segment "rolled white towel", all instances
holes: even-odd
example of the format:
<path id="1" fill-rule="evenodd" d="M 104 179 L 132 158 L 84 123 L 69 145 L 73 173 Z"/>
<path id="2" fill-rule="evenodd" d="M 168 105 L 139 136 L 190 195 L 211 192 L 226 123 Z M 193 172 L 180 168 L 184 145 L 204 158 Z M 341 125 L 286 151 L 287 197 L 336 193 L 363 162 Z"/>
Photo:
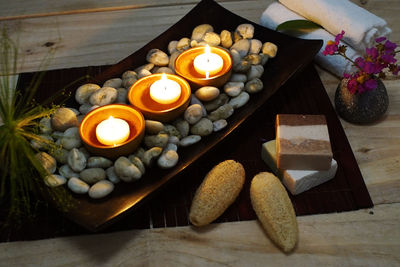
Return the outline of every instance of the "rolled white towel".
<path id="1" fill-rule="evenodd" d="M 346 33 L 343 40 L 350 45 L 356 50 L 365 53 L 365 48 L 373 46 L 375 38 L 382 36 L 387 36 L 391 33 L 391 29 L 387 27 L 387 24 L 385 20 L 377 16 L 347 0 L 278 0 L 286 7 L 304 17 L 320 25 L 329 32 L 334 35 L 339 34 L 343 29 Z"/>
<path id="2" fill-rule="evenodd" d="M 296 37 L 307 39 L 322 39 L 324 43 L 323 46 L 316 56 L 315 59 L 317 63 L 327 70 L 339 77 L 342 77 L 344 72 L 348 73 L 355 69 L 353 68 L 350 62 L 346 60 L 342 57 L 337 55 L 331 56 L 325 56 L 321 53 L 329 40 L 334 40 L 335 36 L 322 29 L 318 29 L 311 31 L 304 31 L 300 33 L 296 33 Z M 304 18 L 288 9 L 284 6 L 277 2 L 272 2 L 262 14 L 260 23 L 264 26 L 271 29 L 275 30 L 276 26 L 286 21 L 304 19 Z M 359 54 L 350 47 L 348 47 L 346 54 L 353 60 L 361 55 Z"/>

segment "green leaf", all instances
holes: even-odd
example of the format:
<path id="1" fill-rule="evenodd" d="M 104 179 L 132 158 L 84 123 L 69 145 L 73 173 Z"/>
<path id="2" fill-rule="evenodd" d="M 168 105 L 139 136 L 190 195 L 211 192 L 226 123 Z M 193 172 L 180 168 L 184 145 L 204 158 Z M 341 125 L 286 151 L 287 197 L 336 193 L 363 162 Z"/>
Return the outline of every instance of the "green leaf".
<path id="1" fill-rule="evenodd" d="M 291 20 L 280 24 L 276 27 L 277 32 L 278 31 L 297 31 L 307 29 L 318 29 L 323 27 L 320 25 L 308 20 Z"/>

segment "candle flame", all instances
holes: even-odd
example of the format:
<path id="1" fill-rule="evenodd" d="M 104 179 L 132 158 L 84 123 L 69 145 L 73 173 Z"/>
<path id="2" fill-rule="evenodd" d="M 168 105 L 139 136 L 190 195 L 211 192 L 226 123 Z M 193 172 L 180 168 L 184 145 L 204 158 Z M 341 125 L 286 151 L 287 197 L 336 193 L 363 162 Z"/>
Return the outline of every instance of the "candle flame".
<path id="1" fill-rule="evenodd" d="M 165 73 L 162 73 L 161 81 L 162 79 L 163 81 L 167 80 L 167 77 Z"/>
<path id="2" fill-rule="evenodd" d="M 211 50 L 209 45 L 207 44 L 205 47 L 205 54 L 211 54 Z"/>
<path id="3" fill-rule="evenodd" d="M 210 78 L 209 77 L 209 71 L 206 71 L 206 79 Z"/>

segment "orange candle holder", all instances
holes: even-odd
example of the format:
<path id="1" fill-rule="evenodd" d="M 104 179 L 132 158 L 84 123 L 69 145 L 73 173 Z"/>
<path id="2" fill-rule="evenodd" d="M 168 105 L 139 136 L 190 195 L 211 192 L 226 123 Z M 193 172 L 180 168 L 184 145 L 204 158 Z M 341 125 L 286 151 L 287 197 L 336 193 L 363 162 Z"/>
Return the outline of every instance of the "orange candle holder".
<path id="1" fill-rule="evenodd" d="M 128 155 L 134 152 L 135 150 L 140 144 L 144 136 L 145 124 L 144 117 L 139 111 L 128 105 L 120 104 L 110 104 L 95 109 L 89 112 L 83 119 L 80 125 L 79 130 L 80 135 L 83 142 L 88 151 L 92 154 L 114 159 L 118 158 L 119 156 Z M 127 140 L 119 144 L 113 145 L 105 145 L 99 142 L 96 135 L 96 129 L 99 124 L 111 116 L 125 120 L 129 125 L 130 134 Z"/>
<path id="2" fill-rule="evenodd" d="M 175 102 L 168 104 L 162 104 L 152 99 L 150 95 L 150 88 L 152 84 L 162 78 L 162 73 L 154 74 L 141 78 L 132 85 L 128 93 L 128 100 L 134 107 L 141 111 L 146 119 L 157 120 L 157 121 L 166 122 L 170 121 L 176 118 L 186 110 L 190 102 L 191 90 L 189 83 L 184 79 L 176 75 L 166 74 L 167 79 L 173 80 L 179 84 L 181 88 L 181 95 Z"/>
<path id="3" fill-rule="evenodd" d="M 221 70 L 215 74 L 211 75 L 207 78 L 204 74 L 201 74 L 195 70 L 194 65 L 194 59 L 205 52 L 205 46 L 199 46 L 187 50 L 183 52 L 176 58 L 175 63 L 175 72 L 179 75 L 183 77 L 190 82 L 192 88 L 199 88 L 203 86 L 211 86 L 220 87 L 227 82 L 231 75 L 233 62 L 231 57 L 229 53 L 225 50 L 221 48 L 217 47 L 210 47 L 211 53 L 215 53 L 221 57 L 223 61 L 223 66 Z"/>

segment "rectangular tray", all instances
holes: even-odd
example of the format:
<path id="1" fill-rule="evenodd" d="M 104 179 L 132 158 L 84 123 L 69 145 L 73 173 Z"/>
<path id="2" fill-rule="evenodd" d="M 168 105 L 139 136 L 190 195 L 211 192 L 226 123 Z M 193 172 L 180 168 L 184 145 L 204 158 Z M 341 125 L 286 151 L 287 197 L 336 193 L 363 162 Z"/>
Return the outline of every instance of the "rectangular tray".
<path id="1" fill-rule="evenodd" d="M 326 114 L 335 157 L 340 166 L 336 178 L 316 189 L 292 198 L 298 215 L 348 210 L 371 206 L 372 204 L 345 134 L 314 69 L 310 67 L 293 79 L 290 86 L 284 86 L 276 96 L 266 102 L 288 79 L 310 62 L 321 46 L 321 41 L 308 41 L 290 37 L 255 25 L 255 38 L 276 43 L 279 48 L 278 56 L 267 63 L 262 79 L 264 83 L 264 90 L 256 96 L 252 96 L 250 102 L 244 107 L 236 111 L 232 117 L 228 119 L 228 127 L 223 131 L 215 133 L 193 146 L 180 150 L 180 160 L 177 166 L 170 170 L 151 169 L 140 181 L 122 186 L 118 186 L 110 196 L 101 200 L 93 200 L 85 196 L 74 195 L 75 208 L 71 209 L 65 216 L 91 231 L 97 231 L 102 229 L 141 206 L 161 189 L 165 192 L 165 187 L 172 181 L 177 181 L 166 190 L 170 190 L 178 184 L 187 185 L 180 194 L 187 192 L 191 194 L 209 169 L 221 161 L 230 158 L 238 160 L 245 166 L 247 173 L 246 186 L 236 204 L 242 215 L 237 218 L 252 219 L 254 215 L 249 205 L 248 192 L 249 181 L 257 172 L 268 170 L 260 158 L 261 142 L 274 138 L 274 119 L 276 113 L 293 113 Z M 72 81 L 87 74 L 96 77 L 92 80 L 100 84 L 110 78 L 118 77 L 125 71 L 144 64 L 147 51 L 153 48 L 165 50 L 169 42 L 190 35 L 193 28 L 199 24 L 208 23 L 214 26 L 217 33 L 224 29 L 234 30 L 237 25 L 250 22 L 226 10 L 211 0 L 204 0 L 175 25 L 141 49 L 114 66 L 92 67 L 52 71 L 47 73 L 37 96 L 38 101 L 52 94 L 55 88 L 60 88 Z M 141 212 L 132 214 L 134 220 L 145 221 L 151 218 L 150 222 L 157 221 L 150 216 L 158 216 L 157 212 L 145 215 L 148 211 L 144 207 Z M 175 201 L 171 194 L 172 202 L 182 207 L 182 211 L 187 212 L 191 199 L 186 197 L 184 202 Z M 29 81 L 31 74 L 21 76 L 21 85 Z M 72 98 L 66 105 L 76 106 Z M 164 199 L 161 205 L 170 203 Z M 220 220 L 225 220 L 223 216 Z"/>

